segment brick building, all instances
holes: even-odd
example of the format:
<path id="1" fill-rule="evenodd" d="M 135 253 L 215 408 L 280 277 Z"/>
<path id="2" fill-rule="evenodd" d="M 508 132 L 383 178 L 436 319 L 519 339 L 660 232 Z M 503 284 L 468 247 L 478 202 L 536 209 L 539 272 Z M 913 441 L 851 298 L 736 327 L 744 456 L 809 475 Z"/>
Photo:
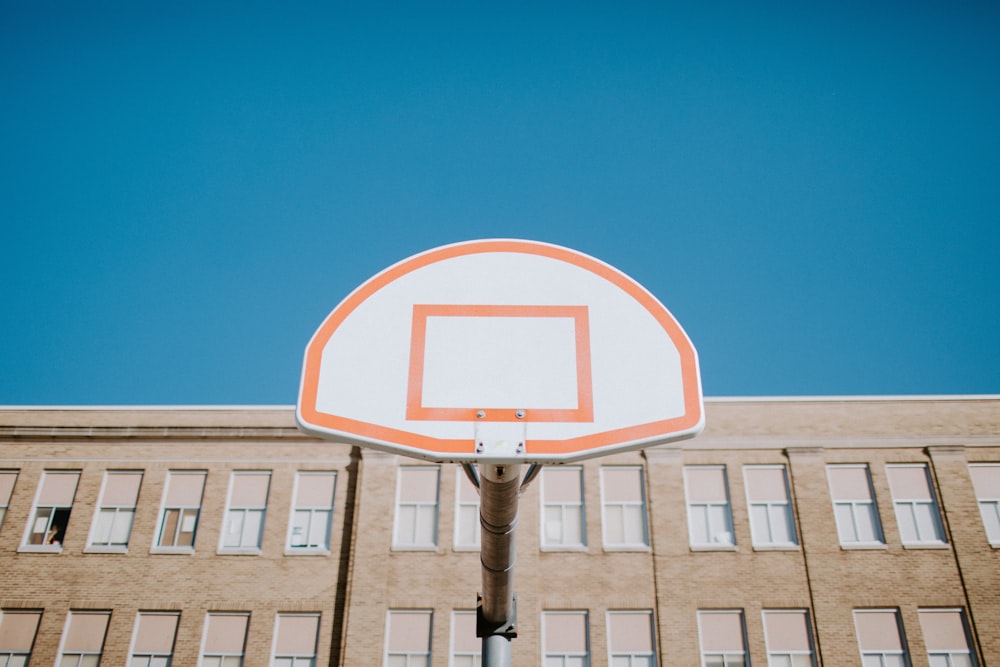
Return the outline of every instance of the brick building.
<path id="1" fill-rule="evenodd" d="M 705 433 L 693 441 L 601 458 L 573 466 L 546 467 L 522 494 L 517 541 L 518 638 L 513 641 L 514 664 L 581 665 L 1000 666 L 1000 397 L 707 399 Z M 295 428 L 292 408 L 0 408 L 0 666 L 77 665 L 181 666 L 430 665 L 459 667 L 478 664 L 474 610 L 480 580 L 476 492 L 456 465 L 437 466 L 306 437 Z"/>

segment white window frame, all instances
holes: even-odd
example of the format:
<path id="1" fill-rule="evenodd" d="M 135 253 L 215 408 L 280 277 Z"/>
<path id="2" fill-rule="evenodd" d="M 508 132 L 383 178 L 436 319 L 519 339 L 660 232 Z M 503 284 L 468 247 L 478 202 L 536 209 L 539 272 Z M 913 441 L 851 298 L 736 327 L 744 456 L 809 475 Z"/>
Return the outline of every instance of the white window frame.
<path id="1" fill-rule="evenodd" d="M 945 658 L 945 664 L 941 667 L 958 667 L 954 661 L 954 656 L 964 656 L 968 660 L 962 663 L 978 667 L 978 661 L 975 653 L 972 649 L 972 639 L 970 635 L 968 621 L 965 609 L 961 608 L 919 608 L 917 617 L 926 612 L 949 612 L 958 614 L 965 640 L 965 649 L 959 649 L 937 650 L 927 649 L 928 660 L 932 667 L 939 667 L 934 664 L 933 658 Z"/>
<path id="2" fill-rule="evenodd" d="M 1000 485 L 993 494 L 979 494 L 980 488 L 974 488 L 987 540 L 993 548 L 1000 548 Z M 996 469 L 1000 475 L 1000 463 L 971 463 L 968 468 L 983 468 Z"/>
<path id="3" fill-rule="evenodd" d="M 648 516 L 646 505 L 645 480 L 645 471 L 641 465 L 608 465 L 600 467 L 600 484 L 602 519 L 602 539 L 604 548 L 610 550 L 649 550 L 649 541 Z M 621 471 L 623 470 L 639 472 L 639 487 L 640 501 L 609 501 L 606 496 L 605 473 L 611 471 Z M 624 536 L 626 523 L 625 517 L 629 509 L 638 509 L 641 519 L 641 535 L 639 540 L 612 542 L 608 536 L 608 529 L 614 513 L 614 519 L 620 522 Z"/>
<path id="4" fill-rule="evenodd" d="M 727 465 L 689 465 L 684 467 L 683 474 L 687 520 L 689 531 L 689 546 L 695 550 L 731 550 L 736 548 L 736 543 L 733 520 L 731 499 L 729 488 Z M 726 496 L 725 501 L 691 501 L 691 492 L 687 472 L 696 469 L 714 469 L 722 471 L 724 488 Z M 696 535 L 694 529 L 696 523 L 704 527 L 706 533 L 710 538 L 714 535 L 728 535 L 729 542 L 716 541 L 702 542 L 696 541 Z M 720 527 L 714 526 L 712 508 L 721 508 L 725 525 Z M 713 528 L 722 528 L 723 530 L 713 532 Z"/>
<path id="5" fill-rule="evenodd" d="M 908 546 L 937 546 L 947 544 L 941 515 L 928 465 L 921 463 L 915 464 L 888 464 L 886 468 L 894 509 L 902 543 Z M 927 488 L 929 499 L 918 499 L 902 497 L 897 497 L 896 492 L 892 487 L 892 478 L 890 471 L 896 469 L 921 469 Z M 918 519 L 918 506 L 925 509 L 929 514 L 933 526 L 931 530 L 933 534 L 929 536 L 921 534 L 921 525 Z M 904 526 L 912 526 L 916 532 L 915 539 L 910 539 L 908 535 L 904 534 Z M 904 523 L 902 516 L 905 512 L 908 516 L 908 523 Z"/>
<path id="6" fill-rule="evenodd" d="M 8 476 L 8 475 L 12 477 L 11 482 L 10 494 L 5 497 L 0 497 L 0 530 L 2 528 L 11 497 L 16 486 L 20 470 L 6 469 L 0 469 L 0 475 Z"/>
<path id="7" fill-rule="evenodd" d="M 296 473 L 292 507 L 289 514 L 288 529 L 285 542 L 285 555 L 329 555 L 332 535 L 334 508 L 336 502 L 337 484 L 339 480 L 337 472 L 332 470 L 301 470 Z M 333 488 L 329 505 L 310 505 L 300 502 L 300 483 L 302 479 L 311 476 L 332 476 Z M 292 544 L 297 525 L 296 518 L 297 513 L 302 513 L 307 517 L 305 524 L 307 531 L 304 544 L 300 545 Z M 313 539 L 313 528 L 320 525 L 324 526 L 325 532 L 322 544 Z M 316 515 L 325 515 L 325 522 L 320 524 L 315 521 Z"/>
<path id="8" fill-rule="evenodd" d="M 321 614 L 317 612 L 302 613 L 280 612 L 275 615 L 275 620 L 272 641 L 272 652 L 270 663 L 271 667 L 316 667 L 317 659 L 317 653 L 318 635 L 320 627 Z M 289 617 L 308 617 L 317 619 L 317 634 L 313 639 L 313 650 L 309 653 L 287 653 L 277 654 L 280 620 Z M 289 661 L 279 665 L 277 661 Z"/>
<path id="9" fill-rule="evenodd" d="M 815 647 L 810 612 L 806 609 L 762 609 L 761 615 L 769 667 L 782 667 L 773 663 L 774 659 L 782 658 L 787 660 L 787 664 L 794 666 L 796 656 L 807 656 L 812 667 L 816 665 Z M 797 650 L 771 649 L 767 627 L 768 615 L 793 614 L 804 616 L 807 636 L 806 638 L 809 645 L 809 650 Z"/>
<path id="10" fill-rule="evenodd" d="M 18 550 L 22 552 L 61 552 L 63 547 L 62 541 L 53 543 L 46 543 L 44 538 L 42 544 L 34 544 L 30 542 L 32 535 L 36 534 L 49 535 L 57 518 L 65 518 L 66 525 L 62 527 L 64 536 L 68 526 L 82 474 L 81 470 L 69 470 L 53 469 L 43 471 L 38 486 L 21 545 Z M 46 479 L 50 475 L 76 475 L 73 497 L 69 503 L 39 505 Z M 39 514 L 44 510 L 48 510 L 48 515 L 44 519 L 45 523 L 42 531 L 35 530 L 43 519 Z M 56 514 L 64 510 L 66 514 Z"/>
<path id="11" fill-rule="evenodd" d="M 839 543 L 842 547 L 853 548 L 883 548 L 886 543 L 878 506 L 872 482 L 870 467 L 866 464 L 828 464 L 827 469 L 827 478 L 838 536 Z M 868 500 L 838 500 L 834 496 L 830 475 L 830 470 L 835 468 L 844 469 L 850 468 L 857 469 L 863 469 L 867 483 L 869 496 Z M 875 540 L 860 540 L 859 523 L 859 510 L 863 507 L 872 522 L 872 530 Z M 851 521 L 850 527 L 854 535 L 854 540 L 844 540 L 844 526 L 841 525 L 841 515 L 837 507 L 848 510 Z"/>
<path id="12" fill-rule="evenodd" d="M 176 643 L 176 636 L 180 618 L 180 611 L 140 611 L 136 613 L 129 649 L 128 667 L 171 667 L 173 660 L 173 650 Z M 174 635 L 171 639 L 171 649 L 170 653 L 156 652 L 142 652 L 136 653 L 135 647 L 141 620 L 143 616 L 171 616 L 176 619 Z M 140 666 L 134 665 L 136 659 L 146 659 L 145 665 Z"/>
<path id="13" fill-rule="evenodd" d="M 579 477 L 580 498 L 578 502 L 562 501 L 553 501 L 546 499 L 545 494 L 546 485 L 545 476 L 548 469 L 543 467 L 541 474 L 539 497 L 541 506 L 540 519 L 540 538 L 541 548 L 546 551 L 585 551 L 587 547 L 587 522 L 586 511 L 584 470 L 582 466 L 558 466 L 558 472 L 575 471 Z M 579 508 L 580 536 L 580 542 L 569 541 L 567 534 L 567 508 Z M 560 537 L 558 541 L 550 541 L 548 535 L 548 521 L 547 517 L 549 508 L 558 510 L 559 518 Z"/>
<path id="14" fill-rule="evenodd" d="M 30 660 L 38 634 L 38 630 L 41 624 L 41 619 L 43 614 L 43 610 L 27 609 L 0 609 L 0 625 L 2 623 L 4 616 L 12 616 L 20 614 L 32 615 L 36 617 L 35 624 L 35 630 L 28 650 L 9 649 L 0 647 L 0 658 L 3 662 L 1 664 L 6 666 L 11 664 L 10 659 L 16 657 L 24 658 L 19 664 L 26 665 L 30 664 Z"/>
<path id="15" fill-rule="evenodd" d="M 656 636 L 654 618 L 652 610 L 644 609 L 621 609 L 617 610 L 608 610 L 606 614 L 606 625 L 608 656 L 608 664 L 613 665 L 615 660 L 628 659 L 628 667 L 640 667 L 644 665 L 651 667 L 657 667 Z M 651 651 L 630 651 L 612 650 L 612 643 L 611 618 L 615 615 L 625 615 L 644 615 L 648 617 L 652 647 Z M 641 666 L 636 663 L 637 659 L 642 660 Z"/>
<path id="16" fill-rule="evenodd" d="M 722 657 L 724 667 L 748 667 L 748 656 L 746 626 L 745 615 L 742 609 L 716 609 L 714 610 L 698 610 L 697 615 L 699 642 L 699 650 L 702 667 L 707 667 L 707 658 L 712 657 Z M 714 614 L 738 614 L 739 618 L 742 647 L 742 651 L 707 651 L 704 647 L 704 633 L 702 629 L 702 620 L 705 616 Z"/>
<path id="17" fill-rule="evenodd" d="M 424 664 L 429 667 L 432 663 L 433 645 L 432 639 L 433 635 L 434 613 L 432 609 L 388 609 L 385 615 L 385 641 L 383 655 L 383 665 L 388 666 L 390 657 L 402 657 L 405 661 L 405 667 L 410 667 L 412 657 L 421 657 L 425 658 Z M 404 615 L 408 614 L 418 614 L 430 616 L 428 646 L 426 650 L 414 650 L 402 649 L 390 650 L 391 618 L 395 615 Z"/>
<path id="18" fill-rule="evenodd" d="M 95 610 L 70 610 L 67 614 L 59 646 L 57 662 L 57 667 L 80 667 L 87 656 L 96 656 L 99 664 L 103 655 L 107 634 L 110 623 L 111 611 Z M 97 651 L 89 650 L 77 650 L 67 651 L 65 645 L 69 636 L 69 632 L 74 616 L 83 616 L 86 615 L 101 615 L 106 617 L 104 635 L 101 639 L 101 649 Z M 76 656 L 76 665 L 69 665 L 65 660 Z"/>
<path id="19" fill-rule="evenodd" d="M 426 550 L 436 550 L 438 545 L 439 537 L 438 533 L 440 520 L 440 485 L 441 466 L 403 465 L 397 469 L 394 508 L 393 533 L 392 549 L 413 551 Z M 433 501 L 401 501 L 403 486 L 402 480 L 405 471 L 417 469 L 436 470 L 435 496 Z M 425 513 L 420 510 L 431 508 L 432 512 L 431 540 L 426 542 L 419 539 L 421 518 Z M 412 524 L 404 523 L 401 516 L 404 509 L 413 509 L 414 520 Z M 402 535 L 402 528 L 412 528 L 412 540 L 407 536 Z"/>
<path id="20" fill-rule="evenodd" d="M 199 650 L 198 667 L 216 667 L 212 665 L 205 665 L 206 660 L 219 660 L 218 667 L 228 667 L 229 658 L 239 658 L 238 667 L 242 667 L 245 662 L 247 635 L 249 634 L 250 612 L 218 612 L 210 611 L 205 613 L 201 644 Z M 220 652 L 206 653 L 206 646 L 208 641 L 209 621 L 211 616 L 238 616 L 246 618 L 243 640 L 240 652 Z"/>
<path id="21" fill-rule="evenodd" d="M 590 667 L 591 661 L 590 655 L 591 651 L 589 611 L 585 610 L 542 610 L 542 667 L 549 667 L 549 660 L 561 660 L 560 667 L 566 667 L 568 659 L 582 659 L 582 667 Z M 547 619 L 559 615 L 582 615 L 584 619 L 584 634 L 585 651 L 549 651 L 545 644 Z"/>
<path id="22" fill-rule="evenodd" d="M 88 538 L 87 552 L 126 553 L 131 537 L 138 500 L 138 495 L 144 476 L 144 472 L 140 470 L 107 470 L 104 475 L 100 492 L 100 500 L 94 514 Z M 137 491 L 136 500 L 130 505 L 112 504 L 106 503 L 106 493 L 110 477 L 119 475 L 139 476 L 139 487 Z M 115 526 L 126 515 L 129 523 L 127 538 L 124 544 L 110 542 L 110 538 L 115 534 Z M 108 532 L 108 539 L 96 542 L 98 528 L 101 524 L 101 516 L 107 511 L 112 512 L 111 526 Z"/>
<path id="23" fill-rule="evenodd" d="M 748 520 L 750 525 L 752 545 L 757 548 L 782 549 L 796 549 L 798 545 L 797 528 L 791 498 L 790 482 L 787 467 L 782 464 L 764 464 L 762 465 L 748 465 L 743 467 L 744 485 L 748 510 Z M 780 470 L 784 487 L 785 501 L 766 500 L 752 500 L 750 490 L 750 476 L 754 470 Z M 790 541 L 779 541 L 774 538 L 775 526 L 780 521 L 784 522 L 788 530 Z M 759 535 L 758 524 L 754 521 L 755 509 L 763 510 L 766 521 L 766 535 Z"/>
<path id="24" fill-rule="evenodd" d="M 449 664 L 450 667 L 456 667 L 456 662 L 458 658 L 472 659 L 470 667 L 483 667 L 481 650 L 470 651 L 460 650 L 456 648 L 456 629 L 457 627 L 456 618 L 460 616 L 471 616 L 475 620 L 477 616 L 477 610 L 452 610 L 451 636 L 450 640 L 451 642 Z"/>
<path id="25" fill-rule="evenodd" d="M 206 470 L 169 470 L 166 477 L 154 539 L 154 544 L 150 553 L 181 553 L 185 554 L 194 552 L 201 518 L 201 512 L 208 475 Z M 198 475 L 202 476 L 202 486 L 197 505 L 183 504 L 173 505 L 167 505 L 168 494 L 170 493 L 170 484 L 174 477 L 188 476 Z M 175 532 L 170 544 L 163 544 L 163 537 L 162 532 L 165 528 L 168 512 L 177 511 L 177 520 L 175 528 Z M 192 532 L 191 545 L 176 545 L 177 536 L 186 532 Z M 182 530 L 186 518 L 193 515 L 193 527 L 191 531 Z"/>
<path id="26" fill-rule="evenodd" d="M 228 554 L 240 554 L 259 555 L 261 551 L 266 520 L 272 474 L 270 470 L 236 470 L 231 472 L 222 528 L 219 539 L 218 552 Z M 267 476 L 267 487 L 263 505 L 246 505 L 234 506 L 232 502 L 233 494 L 236 488 L 237 478 L 243 476 Z M 253 545 L 244 545 L 247 529 L 247 517 L 252 514 L 258 517 L 256 540 Z M 226 545 L 232 520 L 234 516 L 240 516 L 240 536 L 238 545 Z"/>
<path id="27" fill-rule="evenodd" d="M 900 658 L 904 667 L 911 667 L 911 662 L 908 653 L 907 644 L 900 617 L 899 610 L 894 608 L 853 609 L 853 618 L 855 625 L 855 631 L 863 667 L 887 667 L 885 659 L 891 656 Z M 897 650 L 889 649 L 866 649 L 861 646 L 861 635 L 858 624 L 859 616 L 867 613 L 890 613 L 894 615 L 897 628 L 897 634 L 901 648 Z M 877 666 L 873 666 L 869 658 L 874 658 L 879 661 Z"/>
<path id="28" fill-rule="evenodd" d="M 479 528 L 479 514 L 480 502 L 478 492 L 475 501 L 462 500 L 461 495 L 462 484 L 469 483 L 462 466 L 456 466 L 456 473 L 454 527 L 454 538 L 453 545 L 456 550 L 479 550 L 481 546 L 481 532 Z M 474 509 L 475 511 L 471 513 L 474 518 L 475 523 L 473 527 L 474 540 L 470 543 L 461 541 L 463 509 Z"/>

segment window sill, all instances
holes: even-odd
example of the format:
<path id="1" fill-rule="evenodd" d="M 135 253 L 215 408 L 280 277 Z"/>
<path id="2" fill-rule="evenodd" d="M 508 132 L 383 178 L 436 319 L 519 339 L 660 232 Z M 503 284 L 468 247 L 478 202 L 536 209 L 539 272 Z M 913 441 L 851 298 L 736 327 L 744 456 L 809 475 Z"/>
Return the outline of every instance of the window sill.
<path id="1" fill-rule="evenodd" d="M 329 549 L 316 547 L 315 548 L 299 547 L 286 547 L 284 551 L 284 556 L 313 556 L 328 557 L 331 553 Z"/>
<path id="2" fill-rule="evenodd" d="M 57 554 L 62 552 L 62 546 L 58 543 L 53 545 L 23 545 L 18 548 L 18 553 L 53 553 Z"/>
<path id="3" fill-rule="evenodd" d="M 586 553 L 588 549 L 587 545 L 542 545 L 539 551 L 546 552 L 569 552 Z"/>
<path id="4" fill-rule="evenodd" d="M 614 544 L 612 545 L 603 545 L 603 551 L 607 553 L 620 553 L 624 552 L 643 553 L 648 553 L 652 551 L 650 545 L 638 544 L 624 544 L 620 545 Z"/>
<path id="5" fill-rule="evenodd" d="M 800 548 L 798 544 L 756 544 L 752 546 L 753 551 L 800 551 Z"/>
<path id="6" fill-rule="evenodd" d="M 861 550 L 887 550 L 888 546 L 884 543 L 850 543 L 844 544 L 843 542 L 840 546 L 842 550 L 854 551 Z"/>
<path id="7" fill-rule="evenodd" d="M 257 556 L 261 555 L 261 548 L 230 548 L 224 547 L 217 550 L 217 555 L 253 556 Z"/>
<path id="8" fill-rule="evenodd" d="M 426 552 L 435 553 L 439 551 L 439 550 L 437 545 L 393 545 L 391 549 L 392 552 Z"/>
<path id="9" fill-rule="evenodd" d="M 83 552 L 86 554 L 127 554 L 128 551 L 127 546 L 112 546 L 90 545 L 85 547 Z"/>
<path id="10" fill-rule="evenodd" d="M 925 543 L 903 543 L 904 550 L 950 550 L 950 544 L 945 542 L 929 542 Z"/>
<path id="11" fill-rule="evenodd" d="M 453 547 L 453 551 L 458 552 L 479 552 L 482 548 L 478 545 L 456 545 Z"/>
<path id="12" fill-rule="evenodd" d="M 156 546 L 151 548 L 149 553 L 155 555 L 192 555 L 195 551 L 193 547 L 168 547 Z"/>
<path id="13" fill-rule="evenodd" d="M 738 551 L 737 545 L 691 545 L 689 549 L 693 552 L 734 552 Z"/>

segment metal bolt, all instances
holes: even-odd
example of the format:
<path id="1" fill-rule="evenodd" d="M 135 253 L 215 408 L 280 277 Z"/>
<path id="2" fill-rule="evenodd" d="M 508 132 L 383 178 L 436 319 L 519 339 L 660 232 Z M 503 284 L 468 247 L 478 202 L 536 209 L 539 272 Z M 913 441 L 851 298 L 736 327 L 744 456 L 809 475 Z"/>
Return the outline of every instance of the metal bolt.
<path id="1" fill-rule="evenodd" d="M 485 418 L 486 414 L 485 410 L 481 410 L 477 411 L 476 416 L 479 420 Z"/>
<path id="2" fill-rule="evenodd" d="M 519 419 L 523 419 L 524 418 L 526 414 L 525 410 L 521 409 L 520 409 L 515 412 L 515 416 Z"/>
<path id="3" fill-rule="evenodd" d="M 478 442 L 476 446 L 476 453 L 482 453 L 484 450 L 484 445 L 482 442 Z"/>

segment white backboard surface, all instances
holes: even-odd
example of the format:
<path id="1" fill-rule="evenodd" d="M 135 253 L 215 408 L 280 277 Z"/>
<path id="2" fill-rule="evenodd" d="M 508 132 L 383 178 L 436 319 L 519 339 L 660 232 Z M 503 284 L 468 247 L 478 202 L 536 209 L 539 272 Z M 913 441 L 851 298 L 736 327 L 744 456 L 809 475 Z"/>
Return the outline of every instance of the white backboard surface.
<path id="1" fill-rule="evenodd" d="M 703 429 L 703 410 L 697 353 L 681 327 L 655 297 L 626 275 L 592 257 L 558 246 L 530 241 L 498 239 L 465 242 L 433 249 L 397 263 L 364 283 L 340 303 L 319 327 L 306 349 L 296 415 L 300 428 L 314 435 L 440 462 L 517 461 L 548 463 L 566 462 L 692 437 Z"/>

